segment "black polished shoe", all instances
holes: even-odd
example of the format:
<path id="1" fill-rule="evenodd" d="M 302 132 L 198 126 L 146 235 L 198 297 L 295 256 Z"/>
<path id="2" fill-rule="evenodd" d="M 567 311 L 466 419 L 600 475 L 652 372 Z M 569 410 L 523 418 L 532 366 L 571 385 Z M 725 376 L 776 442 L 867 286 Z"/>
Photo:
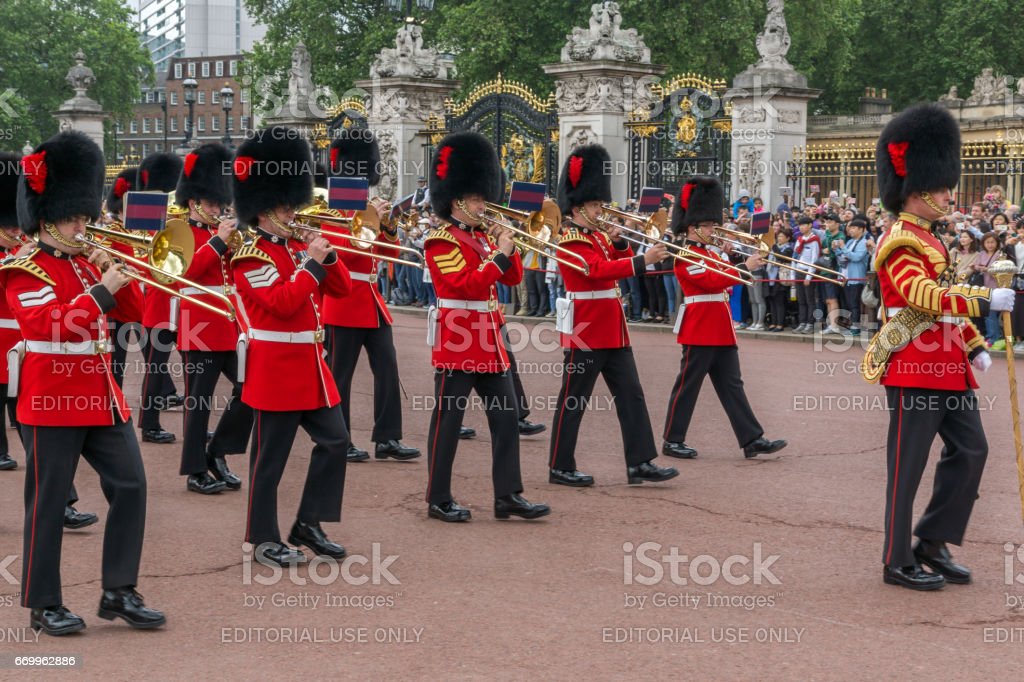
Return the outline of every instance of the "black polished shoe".
<path id="1" fill-rule="evenodd" d="M 783 440 L 774 440 L 770 441 L 762 436 L 743 448 L 745 458 L 752 458 L 762 454 L 770 454 L 779 451 L 788 445 L 787 441 Z"/>
<path id="2" fill-rule="evenodd" d="M 167 444 L 174 443 L 176 439 L 175 434 L 161 429 L 150 429 L 142 431 L 142 438 L 143 442 L 149 442 L 159 444 Z"/>
<path id="3" fill-rule="evenodd" d="M 213 431 L 207 431 L 206 434 L 206 443 L 208 444 L 211 442 L 215 435 Z"/>
<path id="4" fill-rule="evenodd" d="M 971 580 L 971 573 L 969 569 L 954 562 L 946 544 L 942 542 L 937 542 L 923 539 L 919 539 L 913 550 L 914 556 L 920 564 L 922 564 L 941 576 L 948 582 L 954 584 L 969 584 Z"/>
<path id="5" fill-rule="evenodd" d="M 452 500 L 438 504 L 430 504 L 428 508 L 428 517 L 451 523 L 458 522 L 468 522 L 471 518 L 470 510 Z"/>
<path id="6" fill-rule="evenodd" d="M 943 576 L 925 571 L 918 564 L 905 567 L 894 567 L 886 565 L 883 569 L 883 579 L 886 584 L 897 585 L 919 591 L 926 591 L 939 589 L 943 587 L 946 581 Z"/>
<path id="7" fill-rule="evenodd" d="M 256 549 L 254 556 L 257 562 L 267 566 L 279 566 L 286 567 L 307 562 L 307 557 L 302 551 L 285 545 L 280 543 L 268 542 L 259 545 Z"/>
<path id="8" fill-rule="evenodd" d="M 346 557 L 346 551 L 344 547 L 329 540 L 319 523 L 309 524 L 296 520 L 287 539 L 289 543 L 296 546 L 305 546 L 312 550 L 315 554 L 340 559 Z"/>
<path id="9" fill-rule="evenodd" d="M 207 460 L 209 472 L 213 479 L 224 483 L 227 489 L 232 490 L 240 490 L 242 482 L 240 478 L 229 469 L 224 456 L 214 456 L 208 455 Z"/>
<path id="10" fill-rule="evenodd" d="M 190 475 L 187 479 L 187 490 L 201 494 L 207 495 L 219 493 L 226 489 L 226 482 L 215 479 L 208 471 L 203 473 Z"/>
<path id="11" fill-rule="evenodd" d="M 667 441 L 663 443 L 662 452 L 664 455 L 682 459 L 692 459 L 697 457 L 698 453 L 694 448 L 688 446 L 683 442 L 671 442 Z"/>
<path id="12" fill-rule="evenodd" d="M 177 393 L 169 396 L 164 397 L 162 401 L 163 403 L 162 410 L 167 410 L 183 406 L 185 402 L 185 397 Z"/>
<path id="13" fill-rule="evenodd" d="M 12 470 L 17 468 L 17 462 L 10 457 L 9 454 L 0 455 L 0 471 L 5 470 Z"/>
<path id="14" fill-rule="evenodd" d="M 526 419 L 520 419 L 518 423 L 518 427 L 520 435 L 528 436 L 540 433 L 546 430 L 546 425 L 532 422 Z"/>
<path id="15" fill-rule="evenodd" d="M 474 428 L 462 426 L 460 429 L 458 437 L 460 439 L 472 439 L 476 437 L 476 432 Z"/>
<path id="16" fill-rule="evenodd" d="M 594 478 L 577 470 L 570 471 L 554 469 L 549 470 L 549 483 L 563 485 L 573 487 L 587 487 L 594 485 Z"/>
<path id="17" fill-rule="evenodd" d="M 52 636 L 60 636 L 83 630 L 86 626 L 84 619 L 69 611 L 63 604 L 55 606 L 31 609 L 30 616 L 30 627 L 35 631 L 41 631 Z"/>
<path id="18" fill-rule="evenodd" d="M 85 512 L 79 512 L 70 504 L 66 505 L 63 524 L 65 529 L 78 529 L 86 527 L 96 523 L 99 519 L 95 513 Z"/>
<path id="19" fill-rule="evenodd" d="M 390 440 L 382 443 L 376 443 L 375 450 L 375 459 L 383 459 L 392 458 L 400 461 L 404 461 L 414 459 L 421 455 L 420 450 L 408 446 L 397 440 Z"/>
<path id="20" fill-rule="evenodd" d="M 115 617 L 121 618 L 132 627 L 138 629 L 150 629 L 159 627 L 165 624 L 166 619 L 163 613 L 157 610 L 149 608 L 144 605 L 142 596 L 132 586 L 103 591 L 97 615 L 101 618 L 112 621 Z"/>
<path id="21" fill-rule="evenodd" d="M 527 519 L 536 519 L 550 514 L 550 506 L 543 504 L 529 502 L 518 493 L 504 496 L 495 499 L 494 514 L 497 519 L 507 519 L 512 515 Z"/>
<path id="22" fill-rule="evenodd" d="M 348 462 L 361 462 L 369 459 L 369 454 L 364 450 L 358 448 L 353 444 L 350 443 L 347 450 L 346 458 Z"/>
<path id="23" fill-rule="evenodd" d="M 645 482 L 662 482 L 676 477 L 679 473 L 677 469 L 670 467 L 663 468 L 654 464 L 652 460 L 641 464 L 637 466 L 627 466 L 627 478 L 629 484 L 637 484 Z"/>

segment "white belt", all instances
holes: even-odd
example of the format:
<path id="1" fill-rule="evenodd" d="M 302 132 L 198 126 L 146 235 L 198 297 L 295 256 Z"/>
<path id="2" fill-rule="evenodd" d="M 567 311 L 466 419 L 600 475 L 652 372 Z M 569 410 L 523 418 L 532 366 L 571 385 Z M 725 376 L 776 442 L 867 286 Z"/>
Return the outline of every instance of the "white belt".
<path id="1" fill-rule="evenodd" d="M 105 340 L 74 342 L 52 342 L 37 340 L 26 340 L 26 351 L 31 352 L 45 354 L 70 355 L 95 355 L 110 352 L 109 343 Z"/>
<path id="2" fill-rule="evenodd" d="M 489 312 L 497 309 L 497 300 L 491 299 L 486 301 L 472 300 L 467 300 L 445 299 L 437 299 L 437 307 L 444 309 L 462 309 L 480 312 Z"/>
<path id="3" fill-rule="evenodd" d="M 593 291 L 571 292 L 567 292 L 567 297 L 571 300 L 587 300 L 619 298 L 619 293 L 618 289 L 612 289 Z"/>
<path id="4" fill-rule="evenodd" d="M 179 293 L 185 296 L 194 296 L 206 294 L 210 293 L 195 287 L 186 287 L 179 290 Z M 215 292 L 222 293 L 226 296 L 232 296 L 234 293 L 234 286 L 226 285 L 222 287 L 207 287 Z M 219 288 L 221 291 L 217 292 Z"/>
<path id="5" fill-rule="evenodd" d="M 0 328 L 5 329 L 19 329 L 18 322 L 14 319 L 0 319 Z"/>
<path id="6" fill-rule="evenodd" d="M 728 302 L 728 294 L 724 292 L 716 294 L 707 294 L 691 296 L 687 296 L 683 298 L 683 304 L 688 305 L 693 303 L 708 302 Z"/>
<path id="7" fill-rule="evenodd" d="M 254 340 L 283 343 L 304 344 L 322 343 L 324 340 L 324 331 L 321 329 L 313 331 L 289 332 L 285 332 L 254 329 L 249 329 L 248 334 L 249 338 Z"/>
<path id="8" fill-rule="evenodd" d="M 962 323 L 966 318 L 947 315 L 942 315 L 937 318 L 936 322 L 943 322 L 958 325 Z M 904 309 L 903 305 L 895 307 L 887 307 L 886 311 L 887 317 L 891 319 L 895 314 Z"/>
<path id="9" fill-rule="evenodd" d="M 377 282 L 378 277 L 376 273 L 368 273 L 350 272 L 350 276 L 352 280 L 366 282 L 373 284 Z"/>

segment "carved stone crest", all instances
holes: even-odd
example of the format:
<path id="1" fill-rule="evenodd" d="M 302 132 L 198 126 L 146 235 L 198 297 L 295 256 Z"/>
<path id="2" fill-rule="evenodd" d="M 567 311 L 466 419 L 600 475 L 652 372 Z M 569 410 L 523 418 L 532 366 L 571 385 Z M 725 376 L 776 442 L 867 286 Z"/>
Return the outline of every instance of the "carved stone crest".
<path id="1" fill-rule="evenodd" d="M 598 60 L 611 60 L 629 62 L 650 63 L 650 50 L 635 29 L 621 29 L 622 18 L 618 2 L 606 1 L 591 4 L 591 15 L 588 28 L 574 27 L 571 33 L 566 36 L 567 41 L 561 52 L 562 63 Z"/>
<path id="2" fill-rule="evenodd" d="M 763 30 L 756 38 L 756 45 L 761 58 L 756 66 L 789 69 L 793 69 L 786 58 L 791 42 L 784 14 L 784 0 L 767 0 L 768 12 Z"/>
<path id="3" fill-rule="evenodd" d="M 416 24 L 403 24 L 396 36 L 394 48 L 385 48 L 375 57 L 370 69 L 370 77 L 408 77 L 446 79 L 454 78 L 454 62 L 449 58 L 443 57 L 437 50 L 423 46 L 422 27 Z"/>
<path id="4" fill-rule="evenodd" d="M 965 102 L 969 105 L 986 105 L 1004 102 L 1009 91 L 1006 76 L 997 77 L 993 75 L 993 68 L 984 68 L 981 74 L 975 78 L 972 92 Z"/>
<path id="5" fill-rule="evenodd" d="M 574 128 L 567 137 L 568 151 L 570 152 L 581 146 L 598 142 L 597 138 L 593 130 L 589 126 Z"/>
<path id="6" fill-rule="evenodd" d="M 764 151 L 761 146 L 746 145 L 739 148 L 740 160 L 738 178 L 740 187 L 749 188 L 752 197 L 760 197 L 763 184 L 763 164 L 762 160 Z"/>

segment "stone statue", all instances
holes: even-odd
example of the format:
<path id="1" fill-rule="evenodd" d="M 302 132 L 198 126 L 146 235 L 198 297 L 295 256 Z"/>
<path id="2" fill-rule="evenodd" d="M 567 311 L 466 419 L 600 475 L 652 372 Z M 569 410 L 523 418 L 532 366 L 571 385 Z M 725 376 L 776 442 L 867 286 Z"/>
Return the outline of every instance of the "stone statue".
<path id="1" fill-rule="evenodd" d="M 956 85 L 952 85 L 946 94 L 939 97 L 939 101 L 942 102 L 958 103 L 963 101 L 958 95 L 958 88 Z"/>
<path id="2" fill-rule="evenodd" d="M 380 163 L 379 168 L 380 180 L 374 189 L 374 195 L 387 198 L 394 197 L 397 191 L 397 177 L 398 173 L 397 152 L 397 143 L 394 132 L 390 130 L 383 130 L 376 135 L 380 153 Z"/>
<path id="3" fill-rule="evenodd" d="M 78 49 L 74 57 L 76 65 L 70 68 L 66 76 L 66 80 L 75 92 L 76 97 L 85 97 L 88 89 L 95 84 L 96 80 L 92 69 L 84 65 L 85 60 L 85 56 L 82 50 Z"/>
<path id="4" fill-rule="evenodd" d="M 767 0 L 768 14 L 766 19 L 764 29 L 756 38 L 756 45 L 761 58 L 756 66 L 788 69 L 793 68 L 785 58 L 791 44 L 791 40 L 784 15 L 784 0 Z"/>
<path id="5" fill-rule="evenodd" d="M 741 162 L 740 160 L 739 183 L 742 187 L 747 188 L 752 192 L 752 197 L 756 197 L 761 196 L 761 189 L 763 184 L 762 165 L 763 148 L 755 146 L 745 146 L 740 149 Z"/>
<path id="6" fill-rule="evenodd" d="M 588 29 L 574 27 L 571 33 L 566 36 L 567 41 L 561 52 L 562 63 L 597 60 L 609 60 L 644 63 L 650 63 L 650 50 L 635 29 L 621 29 L 622 18 L 618 2 L 606 1 L 592 4 Z"/>
<path id="7" fill-rule="evenodd" d="M 454 65 L 452 59 L 441 56 L 436 49 L 423 47 L 422 27 L 416 24 L 403 24 L 396 36 L 394 48 L 384 48 L 373 60 L 370 70 L 370 78 L 401 77 L 410 77 L 447 79 L 454 78 Z"/>
<path id="8" fill-rule="evenodd" d="M 294 113 L 304 113 L 309 110 L 310 98 L 314 90 L 311 75 L 311 58 L 308 50 L 304 44 L 300 41 L 293 50 L 291 58 L 291 65 L 289 71 L 288 100 L 285 106 L 287 111 Z"/>
<path id="9" fill-rule="evenodd" d="M 974 87 L 971 94 L 965 102 L 970 105 L 987 105 L 1004 102 L 1006 94 L 1006 81 L 1005 77 L 996 78 L 993 74 L 993 68 L 984 68 L 981 74 L 974 79 Z"/>
<path id="10" fill-rule="evenodd" d="M 1024 97 L 1024 77 L 1019 78 L 1017 81 L 1016 85 L 1017 91 L 1016 95 Z"/>

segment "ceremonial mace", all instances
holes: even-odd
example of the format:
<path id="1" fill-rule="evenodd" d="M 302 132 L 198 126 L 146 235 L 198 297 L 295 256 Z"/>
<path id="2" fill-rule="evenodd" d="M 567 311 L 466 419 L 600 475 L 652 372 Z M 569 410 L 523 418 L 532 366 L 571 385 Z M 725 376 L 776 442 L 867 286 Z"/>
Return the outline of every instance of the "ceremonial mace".
<path id="1" fill-rule="evenodd" d="M 1014 435 L 1014 440 L 1021 506 L 1022 519 L 1024 519 L 1024 448 L 1022 444 L 1020 425 L 1020 418 L 1017 395 L 1017 384 L 1015 372 L 1011 316 L 1009 312 L 1003 311 L 1001 315 L 1002 328 L 1005 339 L 1010 393 L 1010 403 Z M 1000 260 L 989 266 L 988 273 L 994 276 L 999 287 L 1006 288 L 1011 288 L 1013 277 L 1017 272 L 1017 265 L 1011 260 Z"/>

